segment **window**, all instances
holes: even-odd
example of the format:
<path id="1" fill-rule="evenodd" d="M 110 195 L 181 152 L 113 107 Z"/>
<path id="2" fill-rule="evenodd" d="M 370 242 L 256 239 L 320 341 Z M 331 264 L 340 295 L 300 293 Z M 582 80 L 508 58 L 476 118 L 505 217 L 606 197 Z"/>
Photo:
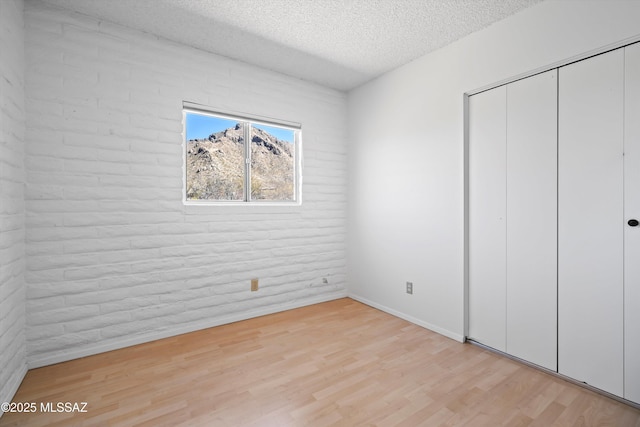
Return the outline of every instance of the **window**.
<path id="1" fill-rule="evenodd" d="M 185 178 L 184 199 L 187 204 L 201 204 L 241 202 L 296 204 L 300 202 L 300 125 L 222 114 L 199 109 L 185 107 L 183 111 L 184 117 L 185 157 Z"/>

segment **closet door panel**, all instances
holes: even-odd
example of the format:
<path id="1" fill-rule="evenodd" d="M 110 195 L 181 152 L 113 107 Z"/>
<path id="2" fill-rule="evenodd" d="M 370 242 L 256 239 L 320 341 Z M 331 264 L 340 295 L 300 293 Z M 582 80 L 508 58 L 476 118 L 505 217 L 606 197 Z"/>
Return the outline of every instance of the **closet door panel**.
<path id="1" fill-rule="evenodd" d="M 623 244 L 623 171 L 622 167 L 623 129 L 623 50 L 620 49 L 561 68 L 559 72 L 559 186 L 558 295 L 559 349 L 558 368 L 560 373 L 617 395 L 623 395 Z"/>
<path id="2" fill-rule="evenodd" d="M 640 44 L 636 44 L 625 47 L 625 130 L 624 153 L 624 187 L 625 191 L 624 234 L 625 249 L 624 278 L 624 298 L 625 302 L 624 317 L 625 346 L 624 365 L 625 370 L 624 397 L 629 400 L 640 403 L 640 226 L 633 227 L 628 225 L 628 221 L 634 219 L 640 221 Z"/>
<path id="3" fill-rule="evenodd" d="M 557 370 L 557 69 L 507 85 L 507 250 L 507 335 L 506 352 L 520 358 L 552 370 Z"/>
<path id="4" fill-rule="evenodd" d="M 504 86 L 469 97 L 469 274 L 469 337 L 479 342 L 505 352 L 506 344 L 505 318 L 506 314 L 506 160 L 506 90 Z"/>

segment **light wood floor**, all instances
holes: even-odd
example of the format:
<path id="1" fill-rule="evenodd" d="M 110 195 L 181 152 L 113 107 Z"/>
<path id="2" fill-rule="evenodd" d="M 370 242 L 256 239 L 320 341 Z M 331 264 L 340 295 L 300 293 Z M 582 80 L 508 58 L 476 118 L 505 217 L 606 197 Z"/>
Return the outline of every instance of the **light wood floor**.
<path id="1" fill-rule="evenodd" d="M 582 426 L 640 426 L 640 411 L 475 346 L 459 343 L 349 299 L 334 301 L 209 329 L 29 371 L 13 402 L 87 402 L 87 414 L 44 413 L 26 414 L 6 413 L 0 420 L 0 426 L 24 425 L 35 426 L 107 425 L 130 426 L 349 426 L 364 425 L 387 426 Z"/>

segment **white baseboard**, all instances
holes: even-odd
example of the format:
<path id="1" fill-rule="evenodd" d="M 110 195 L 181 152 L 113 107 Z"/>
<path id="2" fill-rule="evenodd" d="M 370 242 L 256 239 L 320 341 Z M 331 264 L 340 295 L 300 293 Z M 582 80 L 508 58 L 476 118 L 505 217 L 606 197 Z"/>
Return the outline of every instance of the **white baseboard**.
<path id="1" fill-rule="evenodd" d="M 345 291 L 340 291 L 335 293 L 302 300 L 292 303 L 257 309 L 246 312 L 218 318 L 208 321 L 203 321 L 176 328 L 129 337 L 89 346 L 81 349 L 73 349 L 53 354 L 39 355 L 28 360 L 28 369 L 36 368 L 119 349 L 144 343 L 222 325 L 297 308 L 329 301 L 341 298 L 348 297 L 365 304 L 460 342 L 464 342 L 464 336 L 425 322 L 421 320 L 354 294 L 349 294 Z M 28 370 L 25 368 L 20 379 L 15 385 L 14 394 Z"/>
<path id="2" fill-rule="evenodd" d="M 6 394 L 1 396 L 0 397 L 0 403 L 5 402 L 12 402 L 12 401 L 26 374 L 28 369 L 25 363 L 19 370 L 18 374 L 13 376 L 9 383 L 6 386 L 5 390 Z M 4 412 L 0 411 L 0 419 L 2 416 Z"/>
<path id="3" fill-rule="evenodd" d="M 460 342 L 464 342 L 465 340 L 464 336 L 425 322 L 421 320 L 385 306 L 374 302 L 360 296 L 352 294 L 348 294 L 349 298 L 350 298 L 385 312 L 408 321 L 442 335 Z"/>
<path id="4" fill-rule="evenodd" d="M 88 346 L 81 349 L 71 349 L 53 354 L 36 355 L 28 360 L 28 368 L 32 369 L 106 352 L 174 336 L 257 317 L 289 310 L 347 297 L 347 290 L 342 290 L 337 292 L 325 295 L 303 299 L 287 304 L 282 304 L 253 310 L 207 321 L 201 321 L 177 328 L 143 334 L 132 337 L 113 340 L 103 343 Z"/>

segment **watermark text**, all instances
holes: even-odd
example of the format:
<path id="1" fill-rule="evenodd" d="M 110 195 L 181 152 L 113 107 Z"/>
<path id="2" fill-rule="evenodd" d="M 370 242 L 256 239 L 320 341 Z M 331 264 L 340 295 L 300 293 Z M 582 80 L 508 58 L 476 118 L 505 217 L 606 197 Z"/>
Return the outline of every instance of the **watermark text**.
<path id="1" fill-rule="evenodd" d="M 5 402 L 0 404 L 0 411 L 7 413 L 35 413 L 39 412 L 44 413 L 84 413 L 88 412 L 87 407 L 88 406 L 87 402 Z"/>

